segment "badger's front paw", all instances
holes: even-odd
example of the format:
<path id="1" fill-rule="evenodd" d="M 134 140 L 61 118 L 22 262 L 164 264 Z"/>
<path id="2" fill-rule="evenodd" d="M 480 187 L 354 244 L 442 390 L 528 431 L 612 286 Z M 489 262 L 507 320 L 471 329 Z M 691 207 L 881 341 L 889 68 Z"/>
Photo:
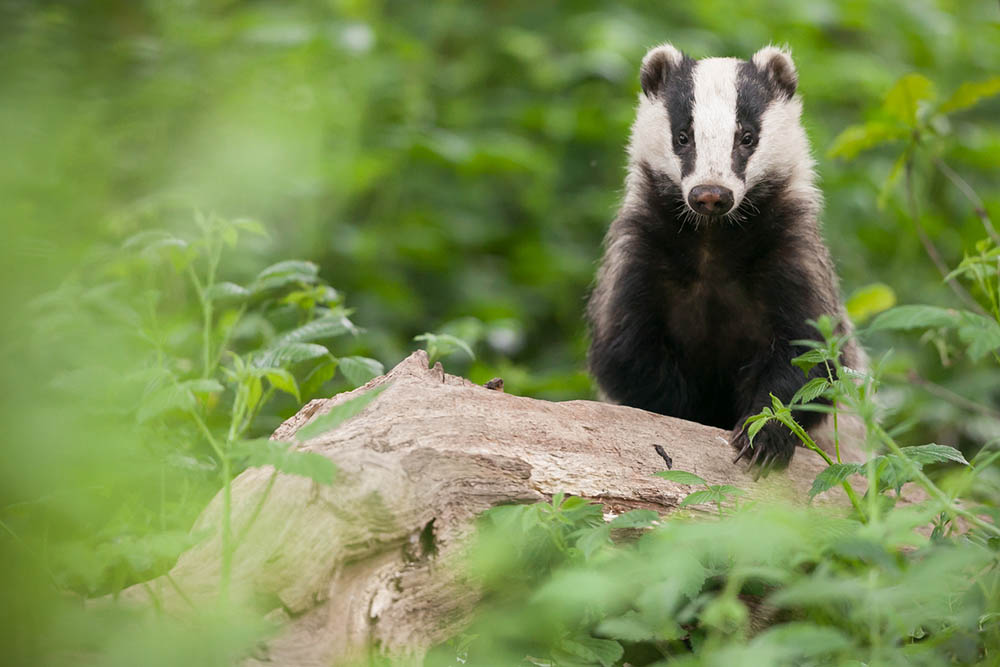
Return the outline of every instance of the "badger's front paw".
<path id="1" fill-rule="evenodd" d="M 752 444 L 743 426 L 745 420 L 741 420 L 731 434 L 730 443 L 738 453 L 732 463 L 746 459 L 751 467 L 757 466 L 755 479 L 768 473 L 772 470 L 786 467 L 791 459 L 799 442 L 797 437 L 781 423 L 769 421 L 756 435 Z"/>

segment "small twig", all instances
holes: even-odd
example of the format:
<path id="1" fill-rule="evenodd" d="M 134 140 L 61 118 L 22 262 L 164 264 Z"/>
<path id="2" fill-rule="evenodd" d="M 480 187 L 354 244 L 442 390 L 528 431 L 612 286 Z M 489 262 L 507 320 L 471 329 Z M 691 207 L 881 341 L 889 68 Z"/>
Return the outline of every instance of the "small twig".
<path id="1" fill-rule="evenodd" d="M 913 189 L 912 178 L 912 162 L 907 160 L 905 168 L 905 189 L 911 217 L 915 226 L 918 237 L 928 255 L 939 271 L 942 277 L 957 296 L 971 308 L 980 314 L 986 316 L 986 312 L 964 288 L 953 278 L 947 278 L 950 272 L 947 265 L 943 260 L 938 250 L 927 234 L 920 220 L 920 215 Z"/>
<path id="2" fill-rule="evenodd" d="M 1000 411 L 996 411 L 985 405 L 980 404 L 952 391 L 921 376 L 915 371 L 911 369 L 906 374 L 906 381 L 919 386 L 931 394 L 971 411 L 996 419 L 1000 420 Z"/>
<path id="3" fill-rule="evenodd" d="M 981 221 L 987 233 L 997 245 L 1000 245 L 1000 236 L 994 227 L 982 200 L 968 182 L 946 164 L 940 157 L 935 156 L 931 159 L 935 165 L 955 186 L 966 198 L 972 204 L 974 212 Z"/>

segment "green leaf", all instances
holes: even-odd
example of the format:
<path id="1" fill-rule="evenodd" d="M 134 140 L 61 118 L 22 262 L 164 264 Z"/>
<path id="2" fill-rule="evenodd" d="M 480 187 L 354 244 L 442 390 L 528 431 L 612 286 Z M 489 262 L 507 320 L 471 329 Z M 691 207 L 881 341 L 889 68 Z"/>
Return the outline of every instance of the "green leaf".
<path id="1" fill-rule="evenodd" d="M 861 152 L 880 145 L 897 141 L 907 136 L 906 129 L 897 125 L 874 121 L 861 125 L 849 126 L 836 137 L 828 150 L 828 157 L 835 158 L 853 159 Z"/>
<path id="2" fill-rule="evenodd" d="M 720 501 L 721 498 L 717 491 L 710 489 L 701 489 L 693 492 L 689 494 L 679 503 L 678 507 L 684 507 L 691 505 Z"/>
<path id="3" fill-rule="evenodd" d="M 845 303 L 850 319 L 858 325 L 875 315 L 892 307 L 896 304 L 896 294 L 892 288 L 882 283 L 874 283 L 862 287 L 855 291 Z"/>
<path id="4" fill-rule="evenodd" d="M 972 361 L 978 361 L 1000 347 L 1000 324 L 995 320 L 973 313 L 963 312 L 958 330 L 958 338 L 968 346 L 967 353 Z"/>
<path id="5" fill-rule="evenodd" d="M 578 636 L 571 639 L 563 639 L 553 653 L 558 662 L 577 663 L 581 658 L 591 664 L 599 664 L 605 667 L 611 667 L 623 656 L 624 651 L 621 645 L 616 641 L 604 639 L 599 639 L 587 636 Z M 570 658 L 561 657 L 559 653 L 564 653 Z"/>
<path id="6" fill-rule="evenodd" d="M 707 484 L 705 480 L 698 476 L 689 472 L 678 470 L 672 470 L 668 471 L 662 471 L 655 473 L 655 476 L 662 478 L 669 481 L 690 485 Z"/>
<path id="7" fill-rule="evenodd" d="M 301 401 L 299 390 L 294 376 L 287 370 L 280 368 L 267 368 L 262 371 L 270 383 L 274 388 L 284 392 L 294 397 L 297 401 Z"/>
<path id="8" fill-rule="evenodd" d="M 383 384 L 347 401 L 336 405 L 328 412 L 315 418 L 296 432 L 295 438 L 300 441 L 307 440 L 334 429 L 345 421 L 361 412 L 383 392 L 389 385 Z"/>
<path id="9" fill-rule="evenodd" d="M 983 81 L 975 82 L 965 82 L 937 109 L 944 114 L 965 109 L 973 106 L 982 99 L 996 95 L 1000 92 L 1000 76 L 994 76 Z"/>
<path id="10" fill-rule="evenodd" d="M 611 545 L 610 532 L 610 525 L 603 525 L 583 530 L 579 538 L 576 542 L 576 546 L 582 553 L 585 559 L 588 559 L 602 547 Z"/>
<path id="11" fill-rule="evenodd" d="M 815 479 L 809 491 L 809 497 L 811 498 L 841 483 L 853 474 L 859 474 L 863 473 L 864 468 L 861 464 L 851 463 L 835 463 L 824 469 Z"/>
<path id="12" fill-rule="evenodd" d="M 206 295 L 209 299 L 217 301 L 230 300 L 239 300 L 247 298 L 252 294 L 249 290 L 237 284 L 230 282 L 220 282 L 214 284 L 205 291 Z"/>
<path id="13" fill-rule="evenodd" d="M 171 384 L 152 392 L 142 400 L 136 418 L 140 424 L 153 418 L 175 410 L 184 412 L 193 413 L 196 407 L 196 400 L 190 388 L 176 384 Z"/>
<path id="14" fill-rule="evenodd" d="M 465 341 L 450 334 L 437 334 L 428 332 L 414 337 L 414 341 L 422 341 L 426 342 L 427 352 L 430 366 L 441 358 L 449 355 L 458 350 L 462 350 L 471 359 L 475 359 L 475 355 L 471 348 Z"/>
<path id="15" fill-rule="evenodd" d="M 332 315 L 315 320 L 280 335 L 276 340 L 271 343 L 270 347 L 278 347 L 291 343 L 309 342 L 319 340 L 336 337 L 356 329 L 347 317 L 342 315 Z"/>
<path id="16" fill-rule="evenodd" d="M 328 349 L 324 346 L 312 343 L 294 342 L 268 348 L 256 354 L 253 359 L 253 365 L 259 368 L 274 368 L 288 366 L 299 362 L 324 356 L 329 354 Z"/>
<path id="17" fill-rule="evenodd" d="M 845 650 L 851 647 L 852 643 L 848 636 L 835 628 L 817 625 L 803 621 L 793 621 L 771 627 L 753 639 L 751 643 L 752 648 L 771 649 L 775 653 L 784 657 L 782 664 L 792 664 L 792 659 L 798 659 L 797 664 L 802 664 L 803 659 L 816 657 Z"/>
<path id="18" fill-rule="evenodd" d="M 248 218 L 238 218 L 232 220 L 231 224 L 238 229 L 258 236 L 269 237 L 269 233 L 263 224 L 256 220 Z"/>
<path id="19" fill-rule="evenodd" d="M 627 641 L 647 641 L 662 638 L 644 622 L 644 618 L 634 611 L 630 611 L 620 617 L 602 620 L 595 631 L 599 634 Z"/>
<path id="20" fill-rule="evenodd" d="M 264 439 L 246 441 L 240 441 L 234 444 L 230 452 L 231 458 L 241 459 L 246 458 L 248 467 L 272 466 L 278 471 L 307 478 L 324 485 L 331 485 L 334 481 L 337 469 L 333 462 L 321 455 L 314 452 L 295 451 L 290 443 Z"/>
<path id="21" fill-rule="evenodd" d="M 246 400 L 247 410 L 249 414 L 253 414 L 258 406 L 263 395 L 263 389 L 261 379 L 254 375 L 250 375 L 243 378 L 242 382 L 246 389 Z"/>
<path id="22" fill-rule="evenodd" d="M 308 398 L 313 396 L 321 389 L 322 385 L 334 377 L 339 361 L 331 357 L 326 357 L 320 361 L 318 365 L 307 375 L 301 386 L 301 396 Z"/>
<path id="23" fill-rule="evenodd" d="M 180 383 L 180 386 L 189 390 L 197 394 L 207 394 L 221 392 L 225 389 L 223 385 L 215 379 L 208 378 L 190 380 Z"/>
<path id="24" fill-rule="evenodd" d="M 825 378 L 814 378 L 801 387 L 794 395 L 791 401 L 791 405 L 798 403 L 803 404 L 811 402 L 823 394 L 826 389 L 830 386 L 829 380 Z"/>
<path id="25" fill-rule="evenodd" d="M 819 364 L 827 361 L 827 355 L 825 351 L 821 349 L 812 349 L 792 359 L 791 363 L 799 368 L 806 374 Z"/>
<path id="26" fill-rule="evenodd" d="M 932 464 L 947 461 L 952 461 L 966 465 L 970 465 L 961 452 L 953 447 L 931 443 L 926 445 L 903 447 L 901 450 L 906 457 L 921 464 Z"/>
<path id="27" fill-rule="evenodd" d="M 297 260 L 287 260 L 268 267 L 259 273 L 251 286 L 251 291 L 255 294 L 291 284 L 312 284 L 318 280 L 318 266 L 312 262 Z"/>
<path id="28" fill-rule="evenodd" d="M 362 385 L 373 378 L 384 374 L 384 368 L 382 364 L 376 360 L 364 357 L 356 356 L 342 357 L 339 361 L 339 368 L 342 373 L 350 382 L 356 386 Z"/>
<path id="29" fill-rule="evenodd" d="M 935 96 L 934 85 L 928 78 L 920 74 L 912 73 L 900 78 L 887 94 L 882 108 L 895 118 L 911 127 L 916 125 L 919 102 L 926 100 L 932 100 Z"/>
<path id="30" fill-rule="evenodd" d="M 870 326 L 870 330 L 896 330 L 900 329 L 953 327 L 960 324 L 962 311 L 924 305 L 906 305 L 893 308 L 878 315 Z"/>
<path id="31" fill-rule="evenodd" d="M 770 408 L 765 407 L 760 415 L 755 415 L 747 420 L 747 436 L 751 443 L 762 428 L 773 418 L 773 414 Z"/>
<path id="32" fill-rule="evenodd" d="M 659 520 L 659 514 L 652 510 L 638 509 L 627 512 L 616 517 L 610 522 L 609 526 L 614 529 L 629 528 L 645 528 L 650 526 L 655 522 Z"/>

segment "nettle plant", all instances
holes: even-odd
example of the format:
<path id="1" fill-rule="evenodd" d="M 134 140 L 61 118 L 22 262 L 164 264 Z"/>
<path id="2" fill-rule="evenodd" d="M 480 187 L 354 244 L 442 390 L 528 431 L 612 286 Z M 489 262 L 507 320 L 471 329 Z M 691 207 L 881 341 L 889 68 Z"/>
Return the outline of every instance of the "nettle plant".
<path id="1" fill-rule="evenodd" d="M 608 519 L 603 506 L 560 494 L 548 504 L 495 508 L 483 517 L 473 567 L 488 592 L 482 615 L 469 630 L 433 651 L 431 664 L 636 665 L 887 665 L 996 664 L 1000 657 L 1000 521 L 995 470 L 1000 456 L 1000 440 L 984 442 L 970 461 L 956 448 L 934 444 L 901 446 L 899 433 L 884 427 L 877 397 L 885 360 L 865 370 L 843 367 L 839 353 L 848 340 L 828 317 L 813 322 L 822 340 L 797 342 L 808 350 L 793 362 L 805 372 L 822 365 L 827 375 L 807 382 L 787 405 L 778 399 L 746 423 L 752 437 L 770 420 L 781 422 L 828 464 L 810 488 L 810 499 L 840 484 L 852 504 L 847 514 L 826 506 L 791 507 L 744 500 L 740 488 L 713 485 L 686 471 L 665 471 L 657 475 L 693 487 L 681 506 L 715 510 L 676 515 L 665 521 L 643 509 Z M 1000 361 L 1000 242 L 980 197 L 938 155 L 948 127 L 945 116 L 1000 91 L 1000 77 L 960 87 L 951 97 L 939 102 L 929 81 L 916 74 L 900 79 L 869 123 L 847 129 L 835 142 L 832 153 L 849 157 L 882 143 L 903 142 L 903 149 L 879 198 L 884 203 L 903 174 L 905 199 L 921 243 L 965 309 L 912 305 L 890 308 L 896 297 L 886 286 L 873 286 L 858 295 L 857 308 L 879 315 L 860 333 L 916 329 L 944 350 L 943 338 L 955 334 L 971 362 Z M 960 190 L 982 222 L 987 235 L 955 270 L 949 270 L 921 225 L 913 184 L 913 166 L 924 158 Z M 793 417 L 799 409 L 830 412 L 836 429 L 846 413 L 858 417 L 866 426 L 867 461 L 843 461 L 838 437 L 833 455 L 823 452 Z M 901 488 L 910 483 L 924 490 L 925 501 L 899 504 Z"/>
<path id="2" fill-rule="evenodd" d="M 333 483 L 336 470 L 332 462 L 317 454 L 294 451 L 289 443 L 249 437 L 258 416 L 279 393 L 292 398 L 294 408 L 315 395 L 339 371 L 350 385 L 357 386 L 384 372 L 380 362 L 360 356 L 335 356 L 323 342 L 360 332 L 350 319 L 341 294 L 319 278 L 316 264 L 299 260 L 283 261 L 265 268 L 246 286 L 220 280 L 219 268 L 224 251 L 237 245 L 240 233 L 265 234 L 264 228 L 254 221 L 195 214 L 198 236 L 189 241 L 165 232 L 144 232 L 127 240 L 123 246 L 145 260 L 164 260 L 175 276 L 186 278 L 199 306 L 198 364 L 173 352 L 159 313 L 160 293 L 147 293 L 142 334 L 156 352 L 158 363 L 149 367 L 149 379 L 137 415 L 138 421 L 180 420 L 192 423 L 209 446 L 219 473 L 223 495 L 222 527 L 222 598 L 227 595 L 233 553 L 254 519 L 235 536 L 230 521 L 230 482 L 235 473 L 249 466 L 273 466 L 273 474 L 258 504 L 259 513 L 278 472 L 304 476 L 326 486 Z M 371 392 L 346 404 L 309 430 L 328 429 L 362 409 L 379 392 Z"/>
<path id="3" fill-rule="evenodd" d="M 227 596 L 233 553 L 251 525 L 233 531 L 230 509 L 230 481 L 247 466 L 273 466 L 272 485 L 278 472 L 303 476 L 323 485 L 333 484 L 336 473 L 333 463 L 320 455 L 296 451 L 289 443 L 269 440 L 265 437 L 307 399 L 358 386 L 384 372 L 380 362 L 366 357 L 334 354 L 334 345 L 351 346 L 360 329 L 352 323 L 342 295 L 320 278 L 316 264 L 299 260 L 282 261 L 265 268 L 244 284 L 224 280 L 223 261 L 244 237 L 266 237 L 266 229 L 254 221 L 196 213 L 187 235 L 164 230 L 145 230 L 100 257 L 100 269 L 88 271 L 34 303 L 38 335 L 57 340 L 71 319 L 69 333 L 79 340 L 81 332 L 95 340 L 94 354 L 72 349 L 73 363 L 55 382 L 121 424 L 118 435 L 133 449 L 146 452 L 145 465 L 159 466 L 160 499 L 156 504 L 134 498 L 134 508 L 106 525 L 96 526 L 54 566 L 66 585 L 84 593 L 115 592 L 125 585 L 162 573 L 197 538 L 186 532 L 193 513 L 216 489 L 223 489 L 221 599 Z M 369 393 L 338 408 L 318 425 L 327 430 L 364 407 L 378 392 Z M 121 354 L 99 354 L 104 338 L 123 347 Z M 199 495 L 186 491 L 200 479 L 206 480 Z M 93 355 L 93 368 L 81 367 Z M 99 385 L 108 395 L 93 394 Z M 270 484 L 257 509 L 267 500 Z M 107 370 L 120 365 L 119 375 Z"/>

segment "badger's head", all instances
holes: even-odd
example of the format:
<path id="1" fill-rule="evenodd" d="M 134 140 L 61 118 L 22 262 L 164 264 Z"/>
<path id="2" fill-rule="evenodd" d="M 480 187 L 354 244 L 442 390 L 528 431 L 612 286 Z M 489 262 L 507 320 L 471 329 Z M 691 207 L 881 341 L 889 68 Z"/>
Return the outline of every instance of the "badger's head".
<path id="1" fill-rule="evenodd" d="M 748 193 L 761 182 L 783 183 L 785 187 L 812 189 L 812 162 L 806 137 L 800 124 L 801 102 L 796 96 L 797 74 L 789 53 L 772 45 L 759 50 L 749 62 L 727 57 L 694 60 L 667 43 L 648 51 L 639 70 L 642 91 L 629 149 L 632 165 L 643 164 L 675 185 L 689 213 L 708 217 L 738 216 Z"/>

